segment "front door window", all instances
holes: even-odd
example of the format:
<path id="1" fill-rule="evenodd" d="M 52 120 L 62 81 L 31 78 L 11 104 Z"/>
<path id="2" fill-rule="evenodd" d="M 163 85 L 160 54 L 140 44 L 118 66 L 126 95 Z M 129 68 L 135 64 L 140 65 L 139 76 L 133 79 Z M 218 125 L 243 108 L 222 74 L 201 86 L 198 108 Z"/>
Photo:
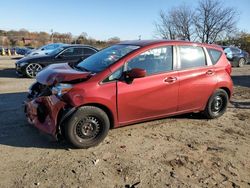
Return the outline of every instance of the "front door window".
<path id="1" fill-rule="evenodd" d="M 127 63 L 127 70 L 130 70 L 134 68 L 138 68 L 145 69 L 148 76 L 149 75 L 156 74 L 164 72 L 171 71 L 173 68 L 173 53 L 172 46 L 164 46 L 166 47 L 162 47 L 151 49 L 145 52 L 134 58 Z"/>

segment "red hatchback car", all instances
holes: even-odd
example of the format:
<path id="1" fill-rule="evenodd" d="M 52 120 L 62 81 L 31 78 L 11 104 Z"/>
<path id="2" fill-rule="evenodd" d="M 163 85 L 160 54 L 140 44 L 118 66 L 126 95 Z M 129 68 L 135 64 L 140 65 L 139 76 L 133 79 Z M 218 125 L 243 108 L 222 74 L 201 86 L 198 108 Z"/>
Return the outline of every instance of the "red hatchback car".
<path id="1" fill-rule="evenodd" d="M 194 112 L 201 112 L 208 118 L 216 118 L 220 116 L 225 112 L 229 99 L 232 94 L 231 66 L 223 52 L 223 49 L 219 46 L 181 41 L 152 40 L 146 41 L 129 41 L 120 43 L 104 49 L 81 62 L 76 66 L 67 63 L 50 65 L 42 70 L 37 76 L 37 82 L 33 84 L 30 88 L 28 99 L 25 104 L 25 111 L 29 122 L 33 124 L 39 129 L 58 138 L 58 136 L 64 136 L 74 146 L 78 148 L 86 148 L 94 146 L 98 144 L 104 139 L 107 134 L 109 129 L 139 122 L 156 119 L 179 114 Z"/>

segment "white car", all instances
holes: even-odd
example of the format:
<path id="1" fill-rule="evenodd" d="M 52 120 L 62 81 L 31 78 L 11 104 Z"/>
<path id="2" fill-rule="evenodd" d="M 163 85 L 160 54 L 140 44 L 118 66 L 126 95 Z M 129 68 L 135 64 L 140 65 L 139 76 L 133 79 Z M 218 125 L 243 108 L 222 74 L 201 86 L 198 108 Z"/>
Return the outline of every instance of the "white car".
<path id="1" fill-rule="evenodd" d="M 60 47 L 64 45 L 63 43 L 50 43 L 52 44 L 48 44 L 33 50 L 25 54 L 25 56 L 30 56 L 41 55 L 45 55 Z"/>

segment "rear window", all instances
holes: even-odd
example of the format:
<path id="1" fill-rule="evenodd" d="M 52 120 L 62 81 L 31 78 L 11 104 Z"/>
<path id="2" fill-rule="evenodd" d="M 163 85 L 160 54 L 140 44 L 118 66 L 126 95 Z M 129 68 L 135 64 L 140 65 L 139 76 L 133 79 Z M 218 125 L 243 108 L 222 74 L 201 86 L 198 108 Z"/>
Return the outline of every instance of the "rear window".
<path id="1" fill-rule="evenodd" d="M 236 53 L 234 54 L 239 53 L 240 53 L 240 49 L 238 48 L 231 48 L 233 53 Z"/>
<path id="2" fill-rule="evenodd" d="M 201 67 L 206 65 L 206 60 L 204 52 L 202 48 L 201 47 L 191 46 L 181 46 L 179 47 L 180 53 L 181 70 L 182 69 L 184 69 L 197 67 Z"/>
<path id="3" fill-rule="evenodd" d="M 222 54 L 222 52 L 218 50 L 212 49 L 207 49 L 208 52 L 213 65 L 215 65 L 218 61 L 220 58 Z"/>

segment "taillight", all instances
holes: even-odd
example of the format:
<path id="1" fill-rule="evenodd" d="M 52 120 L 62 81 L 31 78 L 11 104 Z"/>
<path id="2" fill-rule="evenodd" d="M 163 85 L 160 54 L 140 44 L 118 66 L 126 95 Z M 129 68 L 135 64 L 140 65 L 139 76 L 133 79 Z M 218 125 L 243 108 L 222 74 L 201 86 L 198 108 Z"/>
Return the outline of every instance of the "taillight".
<path id="1" fill-rule="evenodd" d="M 231 64 L 228 60 L 228 64 L 225 69 L 228 74 L 231 75 L 232 70 L 231 65 Z"/>

